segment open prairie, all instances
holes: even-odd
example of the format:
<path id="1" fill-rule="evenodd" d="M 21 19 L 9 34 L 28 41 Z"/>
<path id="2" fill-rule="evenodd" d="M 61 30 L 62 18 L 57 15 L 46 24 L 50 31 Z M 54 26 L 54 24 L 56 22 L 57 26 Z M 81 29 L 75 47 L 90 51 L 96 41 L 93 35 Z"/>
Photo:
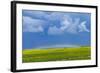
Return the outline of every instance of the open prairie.
<path id="1" fill-rule="evenodd" d="M 91 59 L 91 48 L 88 46 L 83 46 L 79 47 L 73 47 L 69 48 L 71 47 L 67 48 L 69 47 L 65 48 L 67 47 L 59 48 L 52 48 L 38 49 L 24 49 L 22 52 L 22 59 L 23 63 L 36 62 L 41 62 L 56 61 L 61 61 L 76 60 L 86 60 Z"/>

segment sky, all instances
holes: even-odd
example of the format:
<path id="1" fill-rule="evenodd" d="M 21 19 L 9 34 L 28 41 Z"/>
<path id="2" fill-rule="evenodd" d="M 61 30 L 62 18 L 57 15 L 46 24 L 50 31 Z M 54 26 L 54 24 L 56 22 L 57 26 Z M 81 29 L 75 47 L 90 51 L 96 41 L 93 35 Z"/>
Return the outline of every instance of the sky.
<path id="1" fill-rule="evenodd" d="M 44 11 L 28 10 L 22 10 L 22 43 L 23 49 L 27 49 L 42 48 L 42 47 L 45 48 L 45 47 L 48 48 L 51 46 L 53 47 L 58 46 L 58 47 L 62 46 L 61 47 L 65 46 L 67 47 L 69 45 L 74 46 L 72 45 L 77 46 L 90 46 L 90 42 L 91 28 L 90 29 L 91 25 L 91 15 L 90 13 L 86 13 L 70 12 L 64 12 L 58 11 L 60 12 L 52 11 Z"/>

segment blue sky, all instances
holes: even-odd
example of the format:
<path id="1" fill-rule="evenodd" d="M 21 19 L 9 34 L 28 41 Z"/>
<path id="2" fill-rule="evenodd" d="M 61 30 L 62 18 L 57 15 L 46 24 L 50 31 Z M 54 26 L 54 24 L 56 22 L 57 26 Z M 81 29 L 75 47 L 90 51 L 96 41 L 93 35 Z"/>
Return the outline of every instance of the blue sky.
<path id="1" fill-rule="evenodd" d="M 36 48 L 47 47 L 60 45 L 64 46 L 62 45 L 76 45 L 83 46 L 90 45 L 90 41 L 91 27 L 90 29 L 91 24 L 90 22 L 91 14 L 87 13 L 68 12 L 61 12 L 47 11 L 43 11 L 27 10 L 23 10 L 22 13 L 22 19 L 23 17 L 22 22 L 23 22 L 22 27 L 23 25 L 22 29 L 23 29 L 22 35 L 23 35 L 22 37 L 23 49 L 29 49 Z"/>

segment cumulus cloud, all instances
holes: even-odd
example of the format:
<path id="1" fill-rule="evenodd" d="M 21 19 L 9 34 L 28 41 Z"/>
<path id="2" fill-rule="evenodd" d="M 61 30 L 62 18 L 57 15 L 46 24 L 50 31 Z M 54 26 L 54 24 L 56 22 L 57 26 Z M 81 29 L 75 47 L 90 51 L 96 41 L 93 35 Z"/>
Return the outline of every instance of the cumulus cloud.
<path id="1" fill-rule="evenodd" d="M 79 24 L 79 20 L 81 19 L 77 18 L 70 24 L 70 25 L 68 29 L 67 28 L 67 32 L 74 34 L 78 33 L 77 29 L 79 28 L 77 28 Z"/>
<path id="2" fill-rule="evenodd" d="M 59 28 L 55 26 L 49 28 L 48 33 L 49 34 L 54 35 L 58 35 L 66 33 L 75 34 L 77 34 L 79 32 L 85 32 L 83 31 L 88 32 L 89 32 L 89 29 L 87 29 L 85 23 L 86 25 L 86 21 L 80 22 L 80 18 L 75 18 L 73 19 L 69 16 L 65 17 L 64 17 L 60 24 L 61 26 Z"/>
<path id="3" fill-rule="evenodd" d="M 43 26 L 45 23 L 45 21 L 37 19 L 33 19 L 33 18 L 27 16 L 23 16 L 23 31 L 26 32 L 43 32 L 44 31 Z"/>
<path id="4" fill-rule="evenodd" d="M 28 16 L 34 18 L 43 19 L 48 15 L 43 11 L 38 11 L 28 10 L 30 11 L 26 10 L 23 10 L 23 14 L 24 16 Z"/>
<path id="5" fill-rule="evenodd" d="M 53 35 L 58 35 L 63 34 L 63 31 L 58 28 L 59 27 L 54 26 L 52 28 L 51 26 L 48 30 L 48 34 Z"/>
<path id="6" fill-rule="evenodd" d="M 64 30 L 69 28 L 70 25 L 71 27 L 72 22 L 72 18 L 69 16 L 64 16 L 62 19 L 61 23 L 59 24 L 61 24 L 61 28 L 59 29 Z"/>
<path id="7" fill-rule="evenodd" d="M 34 18 L 43 19 L 51 21 L 57 20 L 61 20 L 59 19 L 63 17 L 61 16 L 65 13 L 56 12 L 52 12 L 44 11 L 38 11 L 28 10 L 30 11 L 26 10 L 23 10 L 23 14 L 24 16 L 28 16 Z"/>
<path id="8" fill-rule="evenodd" d="M 85 23 L 86 25 L 86 21 L 85 21 L 81 22 L 82 23 L 78 26 L 79 28 L 79 32 L 83 32 L 84 31 L 89 32 L 88 28 L 87 30 Z"/>
<path id="9" fill-rule="evenodd" d="M 60 21 L 61 20 L 63 15 L 64 15 L 64 13 L 56 12 L 51 12 L 51 13 L 45 16 L 45 20 L 46 19 L 50 21 Z"/>
<path id="10" fill-rule="evenodd" d="M 77 34 L 79 32 L 89 32 L 89 30 L 86 26 L 86 21 L 81 21 L 81 18 L 77 17 L 71 17 L 73 16 L 67 13 L 61 12 L 54 12 L 40 11 L 31 11 L 23 10 L 23 31 L 26 32 L 47 32 L 48 34 L 55 35 L 55 34 L 58 35 L 66 33 Z M 57 27 L 59 24 L 59 28 Z"/>
<path id="11" fill-rule="evenodd" d="M 68 17 L 64 17 L 63 21 L 61 22 L 61 26 L 62 25 L 60 29 L 63 31 L 65 31 L 72 34 L 75 34 L 79 32 L 85 32 L 83 31 L 88 32 L 89 32 L 89 29 L 86 28 L 86 21 L 84 21 L 80 22 L 80 18 L 74 18 L 72 19 L 69 15 Z"/>
<path id="12" fill-rule="evenodd" d="M 65 17 L 65 15 L 61 23 L 61 25 L 62 25 L 60 29 L 66 32 L 74 34 L 77 33 L 77 27 L 79 23 L 79 20 L 81 19 L 77 18 L 73 19 L 69 16 Z"/>

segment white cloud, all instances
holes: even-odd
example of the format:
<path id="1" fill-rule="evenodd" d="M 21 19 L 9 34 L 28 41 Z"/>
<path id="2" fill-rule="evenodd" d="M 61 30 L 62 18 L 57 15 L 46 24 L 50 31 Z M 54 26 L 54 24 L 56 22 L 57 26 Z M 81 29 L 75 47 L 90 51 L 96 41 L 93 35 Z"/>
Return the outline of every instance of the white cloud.
<path id="1" fill-rule="evenodd" d="M 73 18 L 73 19 L 69 16 L 65 16 L 67 17 L 61 18 L 63 19 L 60 24 L 62 26 L 58 28 L 56 26 L 50 27 L 48 31 L 48 34 L 57 35 L 64 34 L 65 33 L 76 34 L 80 32 L 89 32 L 89 29 L 87 29 L 85 23 L 86 25 L 86 21 L 84 21 L 80 22 L 80 18 Z"/>
<path id="2" fill-rule="evenodd" d="M 77 31 L 77 27 L 79 23 L 79 20 L 81 19 L 77 18 L 73 19 L 69 16 L 64 16 L 62 22 L 61 20 L 61 25 L 62 25 L 60 29 L 64 31 L 70 33 L 75 34 L 79 31 Z"/>
<path id="3" fill-rule="evenodd" d="M 82 21 L 78 27 L 79 28 L 79 32 L 83 32 L 84 31 L 89 32 L 88 28 L 87 30 L 85 23 L 86 25 L 86 21 L 83 21 L 83 23 Z"/>
<path id="4" fill-rule="evenodd" d="M 47 14 L 43 11 L 34 11 L 30 10 L 30 11 L 25 10 L 25 12 L 23 9 L 23 14 L 24 12 L 25 16 L 29 16 L 35 18 L 45 18 L 45 17 Z"/>
<path id="5" fill-rule="evenodd" d="M 75 18 L 73 22 L 72 22 L 67 30 L 67 32 L 74 34 L 78 33 L 78 29 L 77 31 L 78 28 L 77 28 L 79 24 L 79 20 L 81 19 L 77 18 L 76 19 Z"/>
<path id="6" fill-rule="evenodd" d="M 26 32 L 43 32 L 44 31 L 43 26 L 45 23 L 45 21 L 37 19 L 33 19 L 33 18 L 27 16 L 23 16 L 23 31 Z"/>
<path id="7" fill-rule="evenodd" d="M 51 12 L 51 13 L 45 16 L 45 20 L 46 19 L 50 21 L 56 21 L 57 19 L 57 21 L 61 20 L 64 14 L 59 12 Z"/>
<path id="8" fill-rule="evenodd" d="M 48 30 L 48 34 L 53 35 L 58 35 L 63 34 L 63 31 L 58 28 L 59 27 L 54 26 L 52 28 L 51 26 Z"/>
<path id="9" fill-rule="evenodd" d="M 61 23 L 59 24 L 61 24 L 61 28 L 60 29 L 64 31 L 65 30 L 69 28 L 69 27 L 72 23 L 72 18 L 68 16 L 64 16 L 62 19 Z"/>
<path id="10" fill-rule="evenodd" d="M 66 17 L 66 15 L 63 19 L 63 21 L 61 21 L 61 28 L 60 29 L 65 32 L 67 32 L 73 34 L 77 34 L 79 32 L 89 32 L 89 29 L 87 29 L 85 23 L 86 25 L 86 21 L 84 21 L 80 22 L 80 18 L 72 18 L 69 16 Z"/>
<path id="11" fill-rule="evenodd" d="M 52 12 L 48 13 L 50 12 L 38 11 L 26 11 L 23 13 L 27 13 L 25 14 L 27 15 L 23 16 L 23 31 L 26 32 L 44 32 L 44 31 L 49 33 L 47 34 L 50 34 L 55 35 L 55 34 L 59 35 L 65 33 L 77 34 L 79 32 L 89 32 L 89 28 L 88 30 L 86 26 L 86 21 L 84 21 L 80 22 L 80 18 L 74 17 L 74 18 L 69 15 L 70 14 L 57 12 Z M 56 21 L 60 22 L 59 26 L 60 25 L 59 29 L 57 26 L 59 24 L 53 24 L 57 22 Z M 43 30 L 47 27 L 49 28 L 47 30 Z"/>

